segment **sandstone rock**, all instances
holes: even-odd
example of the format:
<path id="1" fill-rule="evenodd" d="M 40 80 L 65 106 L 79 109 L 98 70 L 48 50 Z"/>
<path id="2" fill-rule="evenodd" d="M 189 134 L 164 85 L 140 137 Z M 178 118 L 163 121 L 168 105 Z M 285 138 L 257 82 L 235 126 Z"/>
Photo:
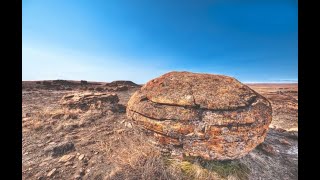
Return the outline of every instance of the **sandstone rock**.
<path id="1" fill-rule="evenodd" d="M 51 177 L 56 171 L 56 168 L 52 169 L 47 175 L 47 177 Z"/>
<path id="2" fill-rule="evenodd" d="M 87 110 L 91 107 L 99 108 L 105 104 L 115 104 L 119 102 L 119 98 L 118 98 L 117 94 L 113 93 L 77 93 L 73 94 L 70 94 L 66 95 L 61 99 L 60 104 L 67 107 L 71 109 L 75 109 L 78 108 L 82 110 Z"/>
<path id="3" fill-rule="evenodd" d="M 132 124 L 128 122 L 124 122 L 126 123 L 124 125 L 129 128 L 132 128 Z"/>
<path id="4" fill-rule="evenodd" d="M 61 157 L 58 162 L 62 162 L 63 163 L 67 162 L 71 160 L 76 156 L 74 155 L 65 155 Z"/>
<path id="5" fill-rule="evenodd" d="M 230 159 L 241 158 L 252 150 L 258 145 L 263 142 L 272 119 L 272 110 L 270 102 L 265 98 L 247 86 L 228 76 L 185 72 L 170 72 L 148 82 L 139 90 L 133 94 L 128 103 L 126 112 L 129 119 L 146 129 L 153 131 L 158 142 L 173 149 L 178 149 L 192 156 L 200 156 L 206 159 L 225 160 Z"/>
<path id="6" fill-rule="evenodd" d="M 73 162 L 67 161 L 64 165 L 66 166 L 73 165 Z"/>
<path id="7" fill-rule="evenodd" d="M 82 154 L 77 158 L 80 160 L 82 160 L 83 159 L 85 155 L 83 154 Z"/>

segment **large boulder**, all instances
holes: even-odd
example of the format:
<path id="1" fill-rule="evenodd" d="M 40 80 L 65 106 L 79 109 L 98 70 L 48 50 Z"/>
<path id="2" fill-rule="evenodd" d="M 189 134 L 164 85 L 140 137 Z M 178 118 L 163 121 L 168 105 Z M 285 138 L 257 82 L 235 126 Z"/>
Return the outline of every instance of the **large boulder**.
<path id="1" fill-rule="evenodd" d="M 196 156 L 212 160 L 226 160 L 240 158 L 252 150 L 258 145 L 263 142 L 272 119 L 272 110 L 270 102 L 265 98 L 250 88 L 231 77 L 220 75 L 191 73 L 189 72 L 170 72 L 148 82 L 139 90 L 133 94 L 128 103 L 126 112 L 128 117 L 136 123 L 144 128 L 153 132 L 159 143 L 187 155 Z"/>

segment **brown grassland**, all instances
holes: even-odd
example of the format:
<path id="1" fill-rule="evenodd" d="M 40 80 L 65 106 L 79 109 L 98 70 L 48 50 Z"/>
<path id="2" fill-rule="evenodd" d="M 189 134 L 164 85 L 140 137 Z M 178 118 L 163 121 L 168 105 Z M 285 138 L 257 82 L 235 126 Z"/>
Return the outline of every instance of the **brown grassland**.
<path id="1" fill-rule="evenodd" d="M 22 121 L 22 179 L 29 179 L 128 179 L 132 180 L 139 179 L 263 179 L 298 179 L 298 89 L 297 84 L 249 84 L 248 86 L 264 96 L 271 102 L 273 110 L 273 119 L 265 142 L 240 160 L 226 161 L 206 161 L 200 158 L 184 157 L 176 157 L 157 145 L 150 133 L 139 128 L 127 118 L 125 112 L 117 112 L 104 107 L 97 108 L 84 111 L 77 109 L 65 109 L 58 103 L 64 95 L 79 92 L 115 92 L 120 99 L 119 103 L 125 106 L 130 97 L 140 86 L 130 86 L 126 89 L 116 88 L 121 85 L 115 84 L 112 88 L 101 82 L 90 82 L 84 85 L 77 81 L 63 81 L 54 83 L 47 81 L 24 81 L 22 89 L 22 108 L 23 112 Z"/>

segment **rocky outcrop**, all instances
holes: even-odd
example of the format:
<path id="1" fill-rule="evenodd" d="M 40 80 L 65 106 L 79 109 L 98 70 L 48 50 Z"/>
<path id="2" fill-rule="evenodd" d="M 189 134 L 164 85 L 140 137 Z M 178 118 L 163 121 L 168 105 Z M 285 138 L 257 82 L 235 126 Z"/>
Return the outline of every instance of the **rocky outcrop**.
<path id="1" fill-rule="evenodd" d="M 87 85 L 89 83 L 87 81 L 83 80 L 81 80 L 80 83 L 82 85 Z"/>
<path id="2" fill-rule="evenodd" d="M 100 87 L 96 87 L 95 90 L 98 91 L 104 91 L 104 88 Z"/>
<path id="3" fill-rule="evenodd" d="M 133 87 L 137 87 L 141 86 L 131 81 L 112 81 L 111 83 L 107 83 L 106 86 L 114 87 L 119 86 L 125 86 Z"/>
<path id="4" fill-rule="evenodd" d="M 70 86 L 71 85 L 76 85 L 76 83 L 71 81 L 65 80 L 53 80 L 52 83 L 58 85 Z"/>
<path id="5" fill-rule="evenodd" d="M 60 104 L 70 109 L 76 109 L 87 110 L 90 108 L 102 108 L 105 106 L 112 104 L 117 104 L 119 101 L 117 94 L 113 93 L 76 93 L 74 94 L 68 94 L 64 96 L 63 97 L 60 102 Z"/>
<path id="6" fill-rule="evenodd" d="M 185 72 L 170 72 L 148 82 L 139 90 L 133 94 L 128 103 L 127 108 L 127 116 L 142 127 L 148 130 L 153 131 L 159 143 L 165 146 L 191 156 L 200 156 L 206 159 L 212 159 L 221 160 L 234 159 L 242 157 L 252 150 L 258 145 L 263 142 L 272 119 L 272 110 L 271 105 L 268 100 L 237 80 L 228 76 Z"/>

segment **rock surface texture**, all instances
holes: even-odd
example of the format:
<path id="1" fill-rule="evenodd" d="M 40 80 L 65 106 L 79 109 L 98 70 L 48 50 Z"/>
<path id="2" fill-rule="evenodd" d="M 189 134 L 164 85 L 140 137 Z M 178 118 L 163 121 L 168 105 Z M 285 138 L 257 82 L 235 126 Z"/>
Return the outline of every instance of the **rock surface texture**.
<path id="1" fill-rule="evenodd" d="M 199 156 L 206 159 L 215 160 L 225 160 L 241 158 L 251 151 L 258 145 L 264 141 L 269 125 L 272 119 L 272 110 L 270 102 L 265 98 L 245 85 L 233 78 L 221 75 L 190 73 L 192 72 L 170 72 L 148 82 L 139 90 L 133 94 L 128 103 L 127 108 L 127 116 L 142 127 L 153 132 L 159 143 L 165 146 L 191 156 Z"/>

